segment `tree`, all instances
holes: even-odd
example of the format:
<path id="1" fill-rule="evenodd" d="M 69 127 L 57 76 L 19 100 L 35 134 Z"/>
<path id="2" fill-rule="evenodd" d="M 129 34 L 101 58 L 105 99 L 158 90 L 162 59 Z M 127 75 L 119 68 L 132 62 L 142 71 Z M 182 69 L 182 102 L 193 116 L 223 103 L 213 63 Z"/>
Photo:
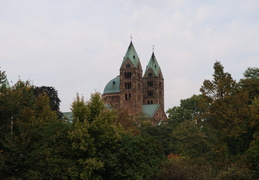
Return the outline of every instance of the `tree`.
<path id="1" fill-rule="evenodd" d="M 17 120 L 21 118 L 22 111 L 26 108 L 28 107 L 32 107 L 36 99 L 32 92 L 32 87 L 28 81 L 24 82 L 20 81 L 18 81 L 15 85 L 10 88 L 8 88 L 2 89 L 2 91 L 0 95 L 0 119 L 1 137 L 4 137 L 4 134 L 10 132 L 8 133 L 12 133 L 16 131 L 18 127 L 17 126 Z"/>
<path id="2" fill-rule="evenodd" d="M 60 102 L 61 102 L 58 96 L 58 94 L 57 90 L 56 90 L 52 87 L 47 86 L 35 87 L 34 85 L 33 90 L 34 94 L 37 98 L 38 97 L 43 94 L 46 94 L 49 98 L 50 102 L 49 100 L 50 106 L 52 111 L 56 111 L 56 112 L 58 116 L 58 118 L 62 118 L 62 113 L 60 111 Z"/>
<path id="3" fill-rule="evenodd" d="M 151 139 L 157 144 L 162 147 L 165 156 L 175 151 L 173 145 L 174 143 L 172 135 L 173 128 L 167 124 L 163 124 L 159 126 L 146 125 L 148 126 L 141 126 L 140 128 L 142 137 Z"/>
<path id="4" fill-rule="evenodd" d="M 21 83 L 19 88 L 14 90 L 14 95 L 22 95 L 20 99 L 15 99 L 16 105 L 21 107 L 11 107 L 17 113 L 12 115 L 14 116 L 13 130 L 4 132 L 1 142 L 3 159 L 1 159 L 1 176 L 4 178 L 8 178 L 41 179 L 52 179 L 53 176 L 59 179 L 61 173 L 66 167 L 59 167 L 60 165 L 57 161 L 66 161 L 64 156 L 55 145 L 59 144 L 61 149 L 62 148 L 61 144 L 70 147 L 68 144 L 61 142 L 59 137 L 65 136 L 64 131 L 58 131 L 60 129 L 52 127 L 54 122 L 56 126 L 60 123 L 57 119 L 56 113 L 52 111 L 49 105 L 49 98 L 45 95 L 41 95 L 31 103 L 23 102 L 24 98 L 32 98 L 31 93 L 32 93 L 31 89 L 26 86 L 22 86 Z M 49 131 L 48 126 L 51 126 L 52 130 L 57 129 L 54 131 Z M 19 106 L 24 104 L 29 106 Z M 27 88 L 30 91 L 26 91 Z"/>
<path id="5" fill-rule="evenodd" d="M 89 102 L 85 103 L 77 94 L 77 98 L 72 105 L 72 109 L 74 120 L 74 127 L 69 133 L 69 138 L 71 139 L 72 143 L 73 150 L 75 151 L 75 155 L 80 178 L 93 179 L 102 179 L 101 175 L 105 168 L 106 160 L 104 154 L 108 156 L 112 151 L 120 137 L 116 126 L 115 125 L 115 116 L 113 112 L 105 109 L 99 93 L 96 93 L 91 95 Z"/>
<path id="6" fill-rule="evenodd" d="M 246 79 L 259 79 L 259 68 L 253 67 L 254 68 L 250 67 L 243 73 L 243 74 Z"/>
<path id="7" fill-rule="evenodd" d="M 170 109 L 166 112 L 169 114 L 169 125 L 173 127 L 175 127 L 180 123 L 185 122 L 183 121 L 188 120 L 192 121 L 193 120 L 197 122 L 199 121 L 198 118 L 200 116 L 198 116 L 201 112 L 201 110 L 199 104 L 201 99 L 201 95 L 194 95 L 190 98 L 186 98 L 188 99 L 181 100 L 180 106 L 178 108 L 177 106 Z"/>
<path id="8" fill-rule="evenodd" d="M 6 80 L 6 76 L 5 71 L 1 71 L 0 69 L 0 87 L 2 87 L 2 86 Z"/>
<path id="9" fill-rule="evenodd" d="M 184 121 L 183 123 L 179 124 L 173 132 L 172 131 L 173 145 L 175 150 L 174 154 L 180 154 L 184 156 L 192 158 L 203 157 L 208 153 L 211 147 L 211 145 L 208 140 L 208 138 L 205 133 L 201 131 L 194 121 Z"/>
<path id="10" fill-rule="evenodd" d="M 241 79 L 239 83 L 239 85 L 242 89 L 243 93 L 247 93 L 248 95 L 249 101 L 250 99 L 249 104 L 251 104 L 253 100 L 256 96 L 259 96 L 259 69 L 257 68 L 249 68 L 242 74 L 244 75 L 244 79 Z"/>
<path id="11" fill-rule="evenodd" d="M 229 73 L 225 73 L 224 71 L 224 67 L 222 66 L 220 62 L 216 61 L 213 68 L 214 68 L 213 80 L 212 81 L 208 80 L 203 81 L 203 85 L 200 90 L 202 94 L 203 95 L 211 99 L 212 100 L 224 100 L 228 97 L 232 95 L 237 87 L 237 85 L 235 81 L 234 81 Z"/>
<path id="12" fill-rule="evenodd" d="M 75 99 L 71 106 L 71 108 L 73 116 L 73 123 L 76 123 L 77 121 L 82 122 L 86 120 L 87 109 L 87 105 L 85 101 L 84 100 L 84 96 L 80 97 L 79 94 L 77 94 Z"/>
<path id="13" fill-rule="evenodd" d="M 227 143 L 229 149 L 231 153 L 235 155 L 245 151 L 249 144 L 247 138 L 248 134 L 247 133 L 249 126 L 249 111 L 248 106 L 249 99 L 246 93 L 243 93 L 236 82 L 232 78 L 230 74 L 224 72 L 224 68 L 219 62 L 214 63 L 214 68 L 213 81 L 205 80 L 200 90 L 202 93 L 202 99 L 200 104 L 204 111 L 201 115 L 201 119 L 203 119 L 203 124 L 207 126 L 209 125 L 220 133 L 217 134 L 220 135 L 222 140 Z"/>
<path id="14" fill-rule="evenodd" d="M 162 161 L 164 157 L 163 150 L 162 152 L 162 147 L 150 138 L 148 137 L 142 137 L 137 135 L 123 134 L 122 138 L 119 142 L 117 147 L 111 156 L 107 156 L 109 157 L 109 161 L 107 162 L 106 169 L 105 179 L 132 179 L 141 180 L 148 179 L 152 176 L 157 173 Z"/>
<path id="15" fill-rule="evenodd" d="M 74 176 L 75 170 L 73 161 L 69 158 L 71 153 L 70 149 L 71 145 L 67 136 L 67 132 L 70 125 L 58 120 L 56 112 L 52 109 L 49 97 L 45 92 L 37 94 L 37 97 L 34 93 L 34 87 L 28 81 L 24 82 L 19 80 L 15 85 L 9 88 L 3 88 L 0 94 L 0 127 L 1 131 L 0 142 L 0 151 L 1 155 L 0 162 L 0 177 L 4 179 L 68 179 Z M 69 167 L 64 164 L 70 164 Z"/>

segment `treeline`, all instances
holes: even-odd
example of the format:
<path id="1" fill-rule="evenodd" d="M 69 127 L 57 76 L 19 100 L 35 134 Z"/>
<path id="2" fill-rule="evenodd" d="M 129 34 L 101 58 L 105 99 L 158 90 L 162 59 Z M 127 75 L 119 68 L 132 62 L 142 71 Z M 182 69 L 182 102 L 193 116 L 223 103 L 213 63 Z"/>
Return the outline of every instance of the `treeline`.
<path id="1" fill-rule="evenodd" d="M 220 62 L 215 62 L 213 80 L 205 80 L 200 90 L 201 94 L 182 100 L 180 106 L 167 110 L 169 123 L 158 126 L 151 126 L 147 120 L 140 116 L 133 117 L 128 115 L 126 111 L 108 110 L 102 102 L 100 93 L 92 94 L 88 102 L 78 95 L 70 107 L 73 113 L 73 123 L 69 122 L 62 115 L 59 109 L 60 101 L 54 88 L 50 87 L 35 87 L 28 82 L 18 81 L 14 86 L 7 88 L 4 84 L 6 72 L 0 71 L 0 131 L 0 179 L 96 179 L 126 179 L 139 180 L 143 179 L 162 180 L 205 180 L 209 179 L 220 180 L 250 180 L 259 178 L 259 68 L 248 68 L 244 74 L 244 78 L 237 82 L 233 80 L 230 74 L 225 72 Z"/>

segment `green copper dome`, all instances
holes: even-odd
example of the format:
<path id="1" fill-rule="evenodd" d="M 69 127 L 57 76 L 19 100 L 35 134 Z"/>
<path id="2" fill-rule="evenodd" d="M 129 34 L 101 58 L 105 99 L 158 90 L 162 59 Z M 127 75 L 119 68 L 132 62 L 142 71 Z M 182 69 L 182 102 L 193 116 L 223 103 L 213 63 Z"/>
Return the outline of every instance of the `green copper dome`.
<path id="1" fill-rule="evenodd" d="M 119 93 L 120 91 L 120 76 L 117 76 L 117 77 L 113 79 L 105 86 L 103 94 L 115 93 Z"/>

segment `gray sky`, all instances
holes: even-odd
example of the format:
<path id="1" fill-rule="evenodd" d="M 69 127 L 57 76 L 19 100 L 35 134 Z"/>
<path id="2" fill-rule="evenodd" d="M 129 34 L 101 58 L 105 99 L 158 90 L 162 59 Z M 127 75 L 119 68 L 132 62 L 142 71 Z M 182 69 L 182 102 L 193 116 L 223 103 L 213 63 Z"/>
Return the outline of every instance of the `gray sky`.
<path id="1" fill-rule="evenodd" d="M 58 92 L 61 103 L 61 111 L 69 111 L 77 92 L 87 99 L 96 91 L 102 93 L 105 86 L 109 81 L 118 75 L 120 66 L 129 44 L 131 33 L 133 37 L 133 43 L 141 61 L 144 70 L 151 56 L 153 44 L 155 47 L 155 54 L 159 64 L 162 69 L 165 81 L 165 109 L 179 105 L 181 99 L 189 98 L 194 94 L 198 94 L 204 79 L 212 79 L 213 65 L 216 60 L 221 61 L 226 71 L 230 73 L 234 79 L 238 80 L 243 77 L 243 72 L 249 67 L 259 67 L 259 0 L 253 0 L 0 0 L 0 62 L 1 69 L 7 72 L 8 78 L 12 85 L 18 80 L 20 75 L 21 80 L 30 80 L 35 86 L 53 86 Z"/>

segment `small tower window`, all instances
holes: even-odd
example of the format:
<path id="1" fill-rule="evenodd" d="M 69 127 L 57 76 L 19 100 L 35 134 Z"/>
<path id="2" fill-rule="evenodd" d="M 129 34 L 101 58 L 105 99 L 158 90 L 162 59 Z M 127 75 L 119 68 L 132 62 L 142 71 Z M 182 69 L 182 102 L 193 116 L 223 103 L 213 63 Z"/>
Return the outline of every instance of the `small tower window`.
<path id="1" fill-rule="evenodd" d="M 131 89 L 131 82 L 125 82 L 125 89 Z"/>
<path id="2" fill-rule="evenodd" d="M 125 72 L 124 74 L 125 78 L 131 78 L 132 74 L 131 72 Z"/>
<path id="3" fill-rule="evenodd" d="M 153 96 L 153 90 L 148 90 L 147 92 L 148 96 Z"/>
<path id="4" fill-rule="evenodd" d="M 152 87 L 153 85 L 153 81 L 147 81 L 147 85 L 148 87 Z"/>
<path id="5" fill-rule="evenodd" d="M 153 75 L 150 71 L 148 74 L 148 77 L 153 77 Z"/>
<path id="6" fill-rule="evenodd" d="M 149 101 L 148 100 L 148 104 L 153 104 L 153 100 Z"/>
<path id="7" fill-rule="evenodd" d="M 131 93 L 127 94 L 125 94 L 125 101 L 129 100 L 130 98 L 131 100 Z"/>
<path id="8" fill-rule="evenodd" d="M 133 55 L 134 60 L 135 59 L 135 55 Z"/>
<path id="9" fill-rule="evenodd" d="M 126 64 L 126 68 L 130 68 L 132 66 L 129 64 L 130 63 Z"/>

